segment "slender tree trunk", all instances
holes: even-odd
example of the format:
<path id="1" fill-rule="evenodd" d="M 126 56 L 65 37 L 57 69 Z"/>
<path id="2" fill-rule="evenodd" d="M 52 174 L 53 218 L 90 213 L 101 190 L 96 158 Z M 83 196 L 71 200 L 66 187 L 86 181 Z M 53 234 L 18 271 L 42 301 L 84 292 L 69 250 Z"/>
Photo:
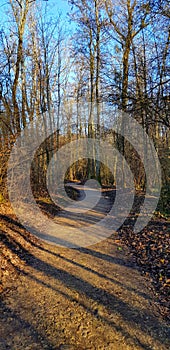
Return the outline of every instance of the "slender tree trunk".
<path id="1" fill-rule="evenodd" d="M 99 77 L 100 71 L 100 30 L 99 15 L 98 4 L 98 0 L 95 0 L 95 12 L 97 33 L 96 34 L 96 83 L 96 96 L 97 122 L 97 133 L 96 137 L 99 144 L 100 142 L 100 102 L 99 89 L 100 75 Z M 100 182 L 101 182 L 100 171 L 100 163 L 97 159 L 96 162 L 96 179 Z M 96 152 L 97 158 L 99 155 L 99 150 L 97 147 Z"/>

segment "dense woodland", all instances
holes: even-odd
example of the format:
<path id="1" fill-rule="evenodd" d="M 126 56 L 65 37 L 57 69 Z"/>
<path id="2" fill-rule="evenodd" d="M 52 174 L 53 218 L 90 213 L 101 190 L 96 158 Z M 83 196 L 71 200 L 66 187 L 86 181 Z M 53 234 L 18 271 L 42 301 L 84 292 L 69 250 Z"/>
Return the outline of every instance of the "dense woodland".
<path id="1" fill-rule="evenodd" d="M 75 341 L 78 345 L 75 349 L 125 349 L 126 338 L 130 340 L 127 349 L 168 349 L 168 337 L 162 333 L 162 324 L 154 314 L 151 301 L 154 295 L 143 292 L 142 279 L 136 280 L 136 270 L 140 270 L 148 279 L 149 292 L 153 288 L 156 302 L 162 316 L 169 321 L 170 261 L 169 239 L 170 157 L 170 117 L 169 113 L 170 91 L 170 68 L 169 64 L 170 20 L 169 0 L 65 0 L 69 9 L 67 16 L 55 9 L 56 0 L 2 0 L 0 4 L 1 17 L 0 32 L 0 219 L 2 223 L 0 231 L 0 291 L 7 291 L 7 297 L 14 298 L 14 310 L 11 302 L 3 301 L 0 322 L 4 321 L 2 348 L 35 349 L 61 349 L 73 349 L 64 344 Z M 122 171 L 124 203 L 131 192 L 123 176 L 125 161 L 134 177 L 135 197 L 132 209 L 121 227 L 106 240 L 101 241 L 101 249 L 92 247 L 60 250 L 60 245 L 54 250 L 53 244 L 47 244 L 29 231 L 24 221 L 19 220 L 11 205 L 10 195 L 23 200 L 21 209 L 25 219 L 30 202 L 25 183 L 25 176 L 31 185 L 31 193 L 44 216 L 53 222 L 59 218 L 70 234 L 70 229 L 100 221 L 100 214 L 106 214 L 106 205 L 99 212 L 95 207 L 92 214 L 65 216 L 50 196 L 54 187 L 56 168 L 62 170 L 67 162 L 71 162 L 65 174 L 64 182 L 77 181 L 83 184 L 89 179 L 96 179 L 101 185 L 102 200 L 113 204 L 117 193 L 117 170 Z M 142 213 L 143 217 L 149 217 L 150 221 L 146 227 L 136 234 L 134 226 L 146 197 L 149 179 L 139 153 L 128 140 L 112 128 L 120 114 L 138 122 L 153 143 L 161 164 L 162 176 L 162 187 L 160 199 L 154 216 Z M 117 149 L 122 159 L 121 165 L 115 155 L 113 171 L 109 168 L 108 149 L 104 150 L 103 163 L 97 160 L 99 149 L 94 147 L 94 158 L 81 157 L 74 163 L 74 151 L 79 155 L 79 148 L 70 148 L 70 160 L 67 154 L 56 164 L 56 153 L 65 145 L 81 140 L 109 141 L 110 149 Z M 123 340 L 110 347 L 104 344 L 108 333 L 114 338 L 114 329 L 122 334 Z M 81 328 L 90 316 L 94 336 L 93 344 L 89 348 L 91 333 Z M 79 192 L 67 185 L 67 193 L 74 199 L 79 199 Z M 144 144 L 143 152 L 147 162 L 149 155 L 149 143 Z M 13 164 L 9 160 L 17 142 L 20 152 L 13 155 Z M 157 190 L 157 184 L 153 182 L 153 192 L 148 196 L 151 202 Z M 30 336 L 33 332 L 33 343 L 36 330 L 40 331 L 32 347 Z M 9 191 L 8 174 L 15 189 Z M 134 138 L 139 141 L 139 151 L 143 146 L 137 133 Z M 50 339 L 52 345 L 43 345 L 45 338 Z M 101 306 L 106 308 L 106 313 L 100 314 Z M 13 282 L 10 296 L 10 289 L 9 280 Z M 59 346 L 60 336 L 64 347 Z M 16 294 L 15 287 L 16 283 L 19 287 Z M 48 193 L 48 183 L 52 191 Z M 106 325 L 101 327 L 100 320 Z M 138 295 L 142 301 L 138 304 Z M 123 205 L 121 215 L 125 212 Z M 25 337 L 27 331 L 31 332 Z M 148 334 L 152 336 L 147 340 Z M 16 333 L 16 338 L 11 337 Z"/>
<path id="2" fill-rule="evenodd" d="M 119 0 L 115 1 L 85 0 L 69 0 L 70 10 L 67 20 L 72 29 L 68 30 L 65 17 L 55 11 L 51 14 L 52 3 L 41 0 L 10 0 L 5 9 L 1 6 L 2 16 L 0 35 L 0 147 L 1 151 L 0 174 L 1 201 L 7 196 L 6 180 L 9 155 L 17 137 L 30 124 L 34 125 L 38 136 L 41 131 L 36 121 L 41 117 L 41 127 L 51 129 L 51 135 L 40 146 L 36 153 L 31 171 L 34 182 L 33 186 L 36 192 L 42 191 L 46 186 L 46 173 L 48 164 L 55 151 L 65 143 L 84 137 L 100 138 L 105 139 L 110 116 L 102 115 L 103 103 L 114 111 L 113 115 L 120 111 L 127 113 L 138 121 L 153 141 L 161 162 L 163 187 L 159 210 L 168 213 L 169 173 L 170 122 L 169 113 L 169 46 L 170 36 L 168 0 L 162 1 Z M 82 159 L 68 169 L 66 176 L 69 180 L 79 179 L 83 181 L 89 178 L 96 178 L 104 185 L 116 185 L 114 177 L 107 168 L 107 166 L 91 160 Z M 122 137 L 115 133 L 111 133 L 111 144 L 118 149 L 130 165 L 134 175 L 136 189 L 145 190 L 145 171 L 136 150 Z M 3 24 L 3 10 L 6 14 Z"/>

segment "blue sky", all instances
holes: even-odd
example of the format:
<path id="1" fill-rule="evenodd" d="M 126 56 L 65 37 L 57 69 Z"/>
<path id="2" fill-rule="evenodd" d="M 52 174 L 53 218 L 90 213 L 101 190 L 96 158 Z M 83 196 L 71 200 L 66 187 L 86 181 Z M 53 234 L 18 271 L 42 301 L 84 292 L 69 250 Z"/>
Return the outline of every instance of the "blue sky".
<path id="1" fill-rule="evenodd" d="M 67 17 L 68 12 L 69 14 L 70 7 L 67 0 L 48 0 L 48 2 L 46 2 L 42 0 L 38 0 L 38 1 L 42 1 L 43 4 L 48 6 L 48 8 L 50 15 L 54 15 L 55 14 L 55 10 L 61 12 L 62 12 L 63 16 L 63 17 Z"/>
<path id="2" fill-rule="evenodd" d="M 49 15 L 55 15 L 55 11 L 61 11 L 63 16 L 63 17 L 67 17 L 67 13 L 69 13 L 70 8 L 67 0 L 48 0 L 48 2 L 43 1 L 43 0 L 38 0 L 37 3 L 40 1 L 42 1 L 43 5 L 45 6 L 48 5 L 49 11 Z M 1 25 L 5 22 L 5 18 L 7 14 L 8 2 L 9 4 L 8 0 L 0 0 L 0 19 Z"/>
<path id="3" fill-rule="evenodd" d="M 57 5 L 58 9 L 62 11 L 63 15 L 66 15 L 68 13 L 70 8 L 67 1 L 65 0 L 57 0 L 59 1 L 55 1 Z"/>

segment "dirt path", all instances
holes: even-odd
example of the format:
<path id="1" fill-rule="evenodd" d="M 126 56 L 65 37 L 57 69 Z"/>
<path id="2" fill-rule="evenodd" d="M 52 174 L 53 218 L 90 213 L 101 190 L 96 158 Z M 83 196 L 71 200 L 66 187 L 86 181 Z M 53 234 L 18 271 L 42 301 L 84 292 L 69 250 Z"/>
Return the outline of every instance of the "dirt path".
<path id="1" fill-rule="evenodd" d="M 23 227 L 13 220 L 7 233 L 12 239 L 9 244 L 10 252 L 18 258 L 18 278 L 9 284 L 1 304 L 0 329 L 1 335 L 0 350 L 41 350 L 45 349 L 110 350 L 166 350 L 170 348 L 170 340 L 168 336 L 168 327 L 159 316 L 149 282 L 141 276 L 135 264 L 130 260 L 127 249 L 116 244 L 116 235 L 87 248 L 75 249 L 63 248 L 40 242 L 27 234 Z M 87 224 L 97 221 L 103 215 L 103 211 L 108 210 L 110 205 L 109 199 L 105 197 L 96 208 L 85 216 L 79 214 L 71 215 L 67 212 L 61 212 L 57 220 L 63 223 L 66 227 Z M 5 222 L 2 226 L 2 232 L 6 233 Z"/>

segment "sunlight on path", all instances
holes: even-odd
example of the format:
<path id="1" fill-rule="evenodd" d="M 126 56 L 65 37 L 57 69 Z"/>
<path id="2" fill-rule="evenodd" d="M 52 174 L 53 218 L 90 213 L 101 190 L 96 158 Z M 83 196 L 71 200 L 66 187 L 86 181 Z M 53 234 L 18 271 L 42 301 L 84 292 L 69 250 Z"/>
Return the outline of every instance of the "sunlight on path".
<path id="1" fill-rule="evenodd" d="M 8 232 L 13 238 L 14 244 L 13 251 L 17 252 L 17 247 L 24 246 L 23 253 L 19 255 L 20 261 L 18 269 L 20 273 L 18 279 L 9 287 L 8 292 L 2 301 L 1 310 L 0 326 L 2 335 L 0 342 L 0 349 L 23 350 L 41 350 L 45 349 L 52 350 L 131 350 L 167 350 L 170 346 L 168 338 L 168 327 L 159 316 L 150 287 L 149 281 L 142 277 L 134 264 L 130 259 L 126 248 L 122 246 L 120 250 L 116 243 L 116 234 L 93 246 L 77 249 L 61 248 L 34 240 L 28 236 L 23 228 L 18 226 L 15 231 Z M 67 228 L 71 226 L 88 224 L 100 218 L 106 208 L 105 203 L 107 202 L 109 208 L 109 199 L 103 197 L 97 212 L 97 207 L 90 212 L 91 218 L 88 211 L 82 219 L 81 213 L 61 212 L 56 220 L 62 221 Z"/>

